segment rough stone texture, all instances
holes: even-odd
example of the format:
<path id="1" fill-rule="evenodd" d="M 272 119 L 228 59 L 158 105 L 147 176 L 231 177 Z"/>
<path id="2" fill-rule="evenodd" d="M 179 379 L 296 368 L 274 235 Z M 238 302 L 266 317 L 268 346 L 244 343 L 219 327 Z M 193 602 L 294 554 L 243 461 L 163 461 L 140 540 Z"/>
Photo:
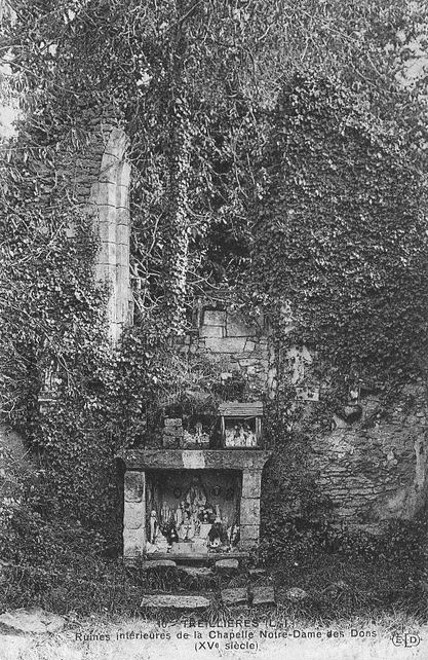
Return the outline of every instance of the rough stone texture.
<path id="1" fill-rule="evenodd" d="M 213 577 L 213 571 L 208 567 L 186 566 L 180 566 L 179 569 L 186 574 L 191 577 L 198 578 Z"/>
<path id="2" fill-rule="evenodd" d="M 255 606 L 260 605 L 271 604 L 275 604 L 275 595 L 273 587 L 267 586 L 261 587 L 255 587 L 252 589 L 253 597 L 252 604 Z"/>
<path id="3" fill-rule="evenodd" d="M 25 633 L 56 633 L 61 631 L 65 625 L 65 621 L 61 616 L 46 612 L 38 608 L 30 610 L 22 609 L 4 613 L 0 617 L 0 624 L 13 630 Z"/>
<path id="4" fill-rule="evenodd" d="M 131 529 L 124 526 L 123 535 L 123 547 L 124 557 L 127 559 L 134 559 L 142 556 L 146 545 L 146 538 L 145 525 L 141 525 L 138 529 Z"/>
<path id="5" fill-rule="evenodd" d="M 124 484 L 124 497 L 126 502 L 142 502 L 144 493 L 144 483 L 145 485 L 144 475 L 140 472 L 135 472 L 129 471 L 125 473 Z"/>
<path id="6" fill-rule="evenodd" d="M 411 518 L 423 505 L 426 499 L 426 485 L 427 463 L 426 441 L 427 421 L 425 415 L 424 392 L 422 386 L 407 386 L 387 416 L 380 414 L 380 401 L 372 395 L 362 400 L 362 418 L 351 425 L 345 423 L 343 428 L 336 428 L 333 432 L 318 439 L 312 446 L 312 469 L 316 470 L 318 486 L 327 494 L 333 504 L 336 517 L 352 526 L 375 532 L 382 528 L 382 523 L 392 518 Z"/>
<path id="7" fill-rule="evenodd" d="M 96 260 L 95 272 L 96 280 L 109 286 L 109 297 L 107 305 L 107 315 L 112 341 L 117 341 L 124 326 L 129 320 L 131 304 L 130 280 L 129 276 L 130 234 L 129 194 L 130 178 L 130 165 L 124 160 L 129 140 L 121 128 L 114 127 L 106 130 L 106 142 L 100 164 L 99 176 L 91 186 L 89 198 L 89 207 L 94 216 L 94 224 L 99 237 L 100 247 Z"/>
<path id="8" fill-rule="evenodd" d="M 215 562 L 215 568 L 216 572 L 221 573 L 226 573 L 237 572 L 239 569 L 239 561 L 236 559 L 223 559 Z"/>
<path id="9" fill-rule="evenodd" d="M 124 509 L 124 528 L 132 530 L 140 528 L 143 524 L 145 517 L 145 504 L 142 500 L 141 502 L 126 502 Z"/>
<path id="10" fill-rule="evenodd" d="M 242 496 L 241 505 L 241 524 L 250 525 L 248 526 L 254 525 L 255 526 L 260 524 L 260 498 L 247 499 Z"/>
<path id="11" fill-rule="evenodd" d="M 243 498 L 260 498 L 261 489 L 262 471 L 251 471 L 247 470 L 243 472 L 242 495 Z"/>
<path id="12" fill-rule="evenodd" d="M 227 469 L 256 471 L 262 469 L 272 453 L 265 450 L 246 450 L 242 449 L 218 450 L 176 450 L 142 449 L 131 449 L 119 452 L 118 456 L 125 462 L 126 468 L 130 470 L 161 469 Z"/>
<path id="13" fill-rule="evenodd" d="M 166 568 L 176 568 L 177 566 L 176 562 L 172 560 L 162 559 L 157 560 L 150 560 L 142 563 L 141 566 L 142 570 L 148 571 L 152 570 L 156 570 Z"/>
<path id="14" fill-rule="evenodd" d="M 225 589 L 221 591 L 221 599 L 224 604 L 229 605 L 235 605 L 248 603 L 249 596 L 246 588 L 233 588 L 229 589 Z"/>
<path id="15" fill-rule="evenodd" d="M 210 600 L 206 597 L 195 595 L 187 595 L 160 594 L 156 595 L 150 595 L 144 596 L 139 607 L 146 608 L 164 608 L 185 609 L 189 609 L 193 610 L 198 609 L 204 609 L 210 606 Z"/>
<path id="16" fill-rule="evenodd" d="M 303 600 L 308 597 L 309 594 L 304 590 L 300 588 L 296 587 L 288 589 L 285 593 L 285 596 L 289 601 L 294 602 L 299 602 Z"/>
<path id="17" fill-rule="evenodd" d="M 241 523 L 240 529 L 240 533 L 241 545 L 244 547 L 251 547 L 257 543 L 259 539 L 260 528 L 259 524 L 250 525 Z"/>
<path id="18" fill-rule="evenodd" d="M 197 336 L 191 336 L 178 340 L 180 351 L 185 354 L 199 354 L 209 359 L 220 367 L 223 372 L 231 375 L 235 372 L 240 372 L 246 378 L 249 399 L 258 399 L 266 390 L 269 365 L 269 358 L 267 341 L 264 332 L 264 320 L 260 317 L 260 322 L 251 324 L 242 316 L 238 313 L 223 309 L 205 309 L 202 314 Z"/>

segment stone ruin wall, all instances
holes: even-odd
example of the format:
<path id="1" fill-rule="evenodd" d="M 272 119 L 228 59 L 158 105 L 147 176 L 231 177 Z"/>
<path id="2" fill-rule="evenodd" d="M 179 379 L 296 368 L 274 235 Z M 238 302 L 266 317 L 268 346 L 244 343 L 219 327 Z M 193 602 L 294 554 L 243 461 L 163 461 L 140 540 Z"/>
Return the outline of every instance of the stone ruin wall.
<path id="1" fill-rule="evenodd" d="M 77 136 L 71 131 L 70 143 L 61 156 L 62 161 L 57 171 L 58 184 L 55 196 L 67 196 L 74 200 L 79 208 L 92 217 L 94 231 L 99 241 L 99 248 L 95 265 L 95 276 L 97 283 L 108 286 L 107 317 L 111 342 L 116 343 L 124 326 L 131 321 L 132 309 L 132 298 L 130 286 L 130 224 L 129 194 L 131 169 L 126 157 L 129 140 L 124 131 L 107 111 L 101 116 L 93 110 L 82 107 L 82 122 L 86 127 L 84 136 Z M 70 240 L 74 238 L 74 229 L 72 225 L 67 230 Z"/>
<path id="2" fill-rule="evenodd" d="M 425 393 L 422 383 L 406 386 L 388 410 L 382 408 L 380 398 L 372 393 L 359 399 L 358 405 L 362 411 L 361 418 L 351 422 L 336 416 L 332 421 L 335 428 L 329 433 L 319 435 L 312 441 L 308 467 L 319 490 L 331 502 L 333 519 L 351 527 L 377 533 L 389 519 L 412 519 L 425 504 L 427 489 L 427 423 Z M 249 385 L 250 398 L 256 399 L 264 395 L 272 399 L 275 391 L 274 367 L 266 333 L 261 326 L 251 326 L 234 311 L 205 309 L 203 313 L 197 336 L 185 338 L 185 349 L 203 354 L 220 367 L 225 377 L 237 371 L 243 374 Z M 289 350 L 287 356 L 291 366 L 289 375 L 291 383 L 296 389 L 299 408 L 310 417 L 315 414 L 321 390 L 306 382 L 313 360 L 307 349 L 293 346 Z"/>
<path id="3" fill-rule="evenodd" d="M 199 327 L 195 335 L 187 335 L 184 339 L 181 349 L 183 353 L 191 353 L 206 357 L 210 361 L 220 370 L 222 382 L 225 382 L 236 374 L 240 374 L 245 379 L 248 394 L 247 398 L 250 402 L 258 399 L 266 392 L 269 357 L 267 336 L 263 333 L 262 324 L 248 324 L 239 313 L 228 309 L 213 309 L 207 308 L 202 311 Z"/>
<path id="4" fill-rule="evenodd" d="M 424 389 L 420 384 L 403 389 L 402 398 L 386 416 L 378 415 L 379 400 L 372 396 L 360 401 L 363 411 L 361 419 L 354 423 L 339 422 L 331 433 L 318 436 L 312 443 L 309 466 L 321 491 L 333 503 L 335 519 L 376 532 L 384 521 L 394 518 L 412 518 L 426 501 L 427 445 L 426 438 L 427 422 Z M 109 283 L 110 291 L 108 315 L 112 340 L 116 341 L 123 326 L 130 319 L 131 299 L 129 281 L 129 244 L 130 224 L 128 199 L 130 170 L 125 158 L 127 142 L 124 132 L 111 122 L 93 117 L 89 122 L 90 129 L 89 144 L 81 158 L 77 158 L 70 183 L 79 202 L 94 214 L 100 238 L 100 250 L 96 270 L 98 280 Z M 184 337 L 181 352 L 203 355 L 219 368 L 223 381 L 240 372 L 247 382 L 248 400 L 257 400 L 263 395 L 273 399 L 277 384 L 273 358 L 269 348 L 267 336 L 262 324 L 250 324 L 237 312 L 229 308 L 215 306 L 202 310 L 198 333 Z M 305 383 L 306 369 L 313 359 L 305 348 L 300 351 L 293 347 L 289 357 L 294 366 L 289 377 L 298 394 L 301 405 L 315 412 L 320 391 Z"/>
<path id="5" fill-rule="evenodd" d="M 318 437 L 312 444 L 312 454 L 310 464 L 321 492 L 327 495 L 333 505 L 333 514 L 338 521 L 374 533 L 380 531 L 386 522 L 392 519 L 411 519 L 425 506 L 427 494 L 427 426 L 425 389 L 422 383 L 404 386 L 398 400 L 386 412 L 382 409 L 379 398 L 373 395 L 361 399 L 362 417 L 352 424 L 340 423 L 331 433 Z"/>

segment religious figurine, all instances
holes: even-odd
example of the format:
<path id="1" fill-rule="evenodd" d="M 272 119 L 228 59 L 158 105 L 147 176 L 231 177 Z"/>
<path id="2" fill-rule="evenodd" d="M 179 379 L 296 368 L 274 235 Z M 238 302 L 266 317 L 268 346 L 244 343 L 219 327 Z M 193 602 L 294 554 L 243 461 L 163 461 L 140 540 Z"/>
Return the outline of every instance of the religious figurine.
<path id="1" fill-rule="evenodd" d="M 156 511 L 152 510 L 150 515 L 150 519 L 149 524 L 150 526 L 149 541 L 152 545 L 153 544 L 155 543 L 158 532 L 159 527 L 157 517 Z"/>
<path id="2" fill-rule="evenodd" d="M 208 534 L 209 546 L 212 548 L 219 548 L 220 546 L 227 545 L 227 535 L 224 529 L 224 527 L 220 519 L 217 517 Z"/>

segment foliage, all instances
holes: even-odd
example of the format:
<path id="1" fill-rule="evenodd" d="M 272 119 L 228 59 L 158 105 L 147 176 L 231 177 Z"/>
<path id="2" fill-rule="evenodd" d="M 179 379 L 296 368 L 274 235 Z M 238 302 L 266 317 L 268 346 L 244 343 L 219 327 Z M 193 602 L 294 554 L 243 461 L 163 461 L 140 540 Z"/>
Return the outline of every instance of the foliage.
<path id="1" fill-rule="evenodd" d="M 257 249 L 254 253 L 254 276 L 257 280 L 257 287 L 271 314 L 274 330 L 282 346 L 302 342 L 316 349 L 323 372 L 323 382 L 347 395 L 350 388 L 367 379 L 378 382 L 418 375 L 425 370 L 423 357 L 426 353 L 426 330 L 427 252 L 425 207 L 426 193 L 423 173 L 415 167 L 406 138 L 397 127 L 393 132 L 388 124 L 375 117 L 361 99 L 339 81 L 307 73 L 296 75 L 285 83 L 277 108 L 275 122 L 265 161 L 266 190 L 257 213 Z M 282 329 L 288 317 L 280 316 L 286 302 L 291 307 L 296 329 L 285 338 Z"/>
<path id="2" fill-rule="evenodd" d="M 166 401 L 180 401 L 190 414 L 213 406 L 213 398 L 195 395 L 195 388 L 207 393 L 217 379 L 202 366 L 182 364 L 168 339 L 186 326 L 186 310 L 198 295 L 216 297 L 221 286 L 235 287 L 248 274 L 249 300 L 265 302 L 275 327 L 277 345 L 282 339 L 277 308 L 288 299 L 299 312 L 299 340 L 314 343 L 331 361 L 331 380 L 360 379 L 372 367 L 381 372 L 414 374 L 417 350 L 425 352 L 426 265 L 421 168 L 424 163 L 423 75 L 411 89 L 396 82 L 406 77 L 406 54 L 422 31 L 423 8 L 409 12 L 405 0 L 390 0 L 381 10 L 375 0 L 330 2 L 264 0 L 138 2 L 134 0 L 25 0 L 13 3 L 16 12 L 4 12 L 0 45 L 7 58 L 12 95 L 19 94 L 24 115 L 17 141 L 2 146 L 0 215 L 1 260 L 0 385 L 3 412 L 24 430 L 43 467 L 36 505 L 45 514 L 69 515 L 89 528 L 110 529 L 117 496 L 114 484 L 114 455 L 119 445 L 145 442 Z M 132 265 L 138 324 L 125 334 L 117 353 L 110 350 L 102 311 L 106 294 L 94 283 L 92 269 L 96 246 L 88 218 L 76 200 L 68 172 L 88 147 L 89 110 L 96 115 L 101 107 L 104 115 L 123 126 L 132 139 L 129 156 L 133 167 L 132 212 Z M 284 391 L 272 428 L 273 443 L 285 440 L 283 410 L 290 403 L 292 391 Z M 220 392 L 241 396 L 245 385 L 233 379 Z M 312 485 L 302 480 L 302 485 L 309 512 Z M 53 383 L 54 397 L 46 396 Z"/>

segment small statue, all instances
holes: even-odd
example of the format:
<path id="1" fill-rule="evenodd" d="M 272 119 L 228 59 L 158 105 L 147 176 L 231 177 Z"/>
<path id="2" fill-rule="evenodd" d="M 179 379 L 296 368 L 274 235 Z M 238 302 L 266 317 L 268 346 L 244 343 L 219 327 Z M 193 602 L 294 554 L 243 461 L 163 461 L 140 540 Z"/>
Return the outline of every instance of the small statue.
<path id="1" fill-rule="evenodd" d="M 152 509 L 150 516 L 150 520 L 149 522 L 150 526 L 149 541 L 151 544 L 155 544 L 155 543 L 159 528 L 156 511 Z"/>

